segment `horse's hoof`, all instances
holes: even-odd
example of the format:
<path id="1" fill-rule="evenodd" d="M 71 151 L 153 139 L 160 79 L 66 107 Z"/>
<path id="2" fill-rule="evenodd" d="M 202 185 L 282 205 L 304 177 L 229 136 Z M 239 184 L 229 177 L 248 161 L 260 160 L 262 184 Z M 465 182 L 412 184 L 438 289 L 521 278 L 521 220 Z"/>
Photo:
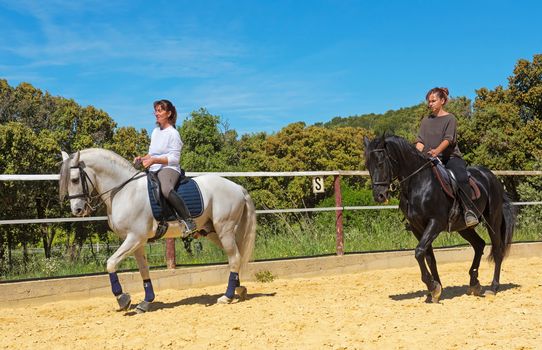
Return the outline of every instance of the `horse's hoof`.
<path id="1" fill-rule="evenodd" d="M 489 289 L 484 292 L 484 296 L 489 296 L 489 297 L 497 295 L 496 294 L 496 292 L 490 289 Z"/>
<path id="2" fill-rule="evenodd" d="M 247 288 L 243 286 L 240 286 L 235 288 L 235 292 L 238 296 L 240 301 L 243 301 L 247 299 Z"/>
<path id="3" fill-rule="evenodd" d="M 116 297 L 119 307 L 118 311 L 124 311 L 128 310 L 131 304 L 131 298 L 129 294 L 130 293 L 122 293 Z"/>
<path id="4" fill-rule="evenodd" d="M 439 301 L 442 291 L 442 287 L 439 282 L 435 282 L 435 286 L 433 290 L 432 290 L 430 294 L 431 298 L 430 302 L 433 303 L 439 303 Z"/>
<path id="5" fill-rule="evenodd" d="M 225 295 L 221 296 L 221 297 L 217 299 L 217 304 L 229 304 L 231 303 L 233 299 L 231 298 L 229 298 Z"/>
<path id="6" fill-rule="evenodd" d="M 135 310 L 137 314 L 145 313 L 145 312 L 149 311 L 150 305 L 151 303 L 147 301 L 142 301 L 136 306 Z"/>
<path id="7" fill-rule="evenodd" d="M 477 284 L 473 286 L 469 286 L 467 290 L 467 295 L 480 296 L 482 296 L 482 288 L 479 282 Z"/>

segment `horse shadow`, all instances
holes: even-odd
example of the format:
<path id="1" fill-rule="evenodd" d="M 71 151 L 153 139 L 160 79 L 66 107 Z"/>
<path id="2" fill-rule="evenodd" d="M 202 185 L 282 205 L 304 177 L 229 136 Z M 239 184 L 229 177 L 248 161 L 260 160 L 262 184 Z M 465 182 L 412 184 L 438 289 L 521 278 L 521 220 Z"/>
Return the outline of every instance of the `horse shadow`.
<path id="1" fill-rule="evenodd" d="M 463 285 L 461 286 L 452 286 L 443 288 L 440 300 L 450 300 L 454 298 L 462 296 L 467 294 L 468 285 Z M 422 298 L 427 296 L 428 292 L 427 290 L 420 290 L 413 292 L 405 293 L 401 294 L 389 295 L 389 298 L 395 301 L 399 301 L 413 299 L 417 299 Z M 521 287 L 522 286 L 514 283 L 508 283 L 506 284 L 501 284 L 499 288 L 499 293 L 504 291 Z M 479 296 L 484 298 L 484 295 Z"/>
<path id="2" fill-rule="evenodd" d="M 203 305 L 206 307 L 215 306 L 218 298 L 224 294 L 207 294 L 196 296 L 186 298 L 178 301 L 172 302 L 163 302 L 157 301 L 150 303 L 149 308 L 147 312 L 151 312 L 159 310 L 176 308 L 180 306 L 195 305 Z M 273 297 L 276 295 L 276 291 L 271 293 L 259 293 L 247 294 L 246 300 L 240 301 L 236 296 L 234 303 L 240 302 L 244 302 L 249 301 L 256 298 L 265 297 Z M 128 316 L 132 316 L 137 314 L 136 310 L 137 304 L 131 305 L 130 310 L 124 315 Z"/>

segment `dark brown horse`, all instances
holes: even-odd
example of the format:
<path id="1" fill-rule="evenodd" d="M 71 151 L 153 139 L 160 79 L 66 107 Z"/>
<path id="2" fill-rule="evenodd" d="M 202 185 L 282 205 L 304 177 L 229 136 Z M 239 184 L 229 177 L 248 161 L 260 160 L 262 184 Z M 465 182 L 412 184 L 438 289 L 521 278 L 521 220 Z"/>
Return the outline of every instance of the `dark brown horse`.
<path id="1" fill-rule="evenodd" d="M 384 202 L 388 200 L 390 184 L 396 179 L 400 182 L 400 208 L 419 242 L 415 250 L 415 255 L 420 267 L 422 280 L 426 285 L 430 293 L 427 301 L 438 302 L 442 289 L 432 245 L 440 232 L 447 230 L 456 231 L 471 244 L 475 252 L 473 261 L 469 271 L 470 279 L 468 294 L 481 295 L 481 288 L 478 278 L 478 270 L 485 245 L 484 241 L 473 228 L 467 228 L 461 214 L 449 223 L 449 213 L 454 201 L 441 190 L 440 185 L 431 170 L 431 162 L 411 144 L 402 138 L 395 136 L 383 136 L 372 141 L 365 138 L 365 153 L 366 165 L 371 177 L 374 200 Z M 481 166 L 467 168 L 480 190 L 480 197 L 474 201 L 480 221 L 485 223 L 492 243 L 491 256 L 495 264 L 493 280 L 487 294 L 494 294 L 498 291 L 501 265 L 511 243 L 515 224 L 515 212 L 501 183 L 491 171 Z"/>

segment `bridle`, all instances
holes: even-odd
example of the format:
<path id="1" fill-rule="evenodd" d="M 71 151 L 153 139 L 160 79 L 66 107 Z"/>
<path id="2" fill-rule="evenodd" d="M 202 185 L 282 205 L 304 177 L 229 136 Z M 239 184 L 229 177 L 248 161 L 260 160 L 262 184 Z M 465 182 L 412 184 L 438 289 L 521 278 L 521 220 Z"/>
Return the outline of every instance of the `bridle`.
<path id="1" fill-rule="evenodd" d="M 92 197 L 88 189 L 87 179 L 91 184 L 94 189 L 95 187 L 92 181 L 84 169 L 81 165 L 76 165 L 78 166 L 73 166 L 69 168 L 72 169 L 79 169 L 79 176 L 82 187 L 82 193 L 77 194 L 73 195 L 69 195 L 65 196 L 65 199 L 71 200 L 72 199 L 80 198 L 84 198 L 88 201 L 92 200 Z"/>
<path id="2" fill-rule="evenodd" d="M 378 159 L 382 158 L 385 160 L 380 161 L 380 159 L 378 164 L 382 163 L 386 163 L 386 173 L 382 178 L 376 179 L 371 174 L 371 181 L 373 187 L 378 186 L 390 186 L 394 179 L 393 177 L 391 159 L 386 149 L 384 148 L 380 148 L 369 151 L 371 152 L 369 153 L 380 154 L 384 155 L 376 158 Z"/>
<path id="3" fill-rule="evenodd" d="M 384 160 L 379 162 L 385 162 L 387 171 L 384 178 L 378 179 L 374 179 L 372 174 L 371 177 L 372 187 L 379 186 L 388 186 L 392 191 L 392 184 L 395 179 L 398 179 L 398 175 L 394 177 L 392 171 L 392 161 L 396 164 L 398 164 L 398 161 L 392 158 L 389 154 L 387 150 L 385 147 L 372 150 L 368 153 L 375 153 L 383 155 Z M 416 170 L 404 178 L 399 181 L 399 186 L 413 176 L 421 171 L 428 165 L 432 163 L 432 161 L 428 160 Z"/>
<path id="4" fill-rule="evenodd" d="M 91 184 L 93 189 L 96 189 L 96 187 L 85 170 L 84 171 L 84 167 L 79 164 L 76 166 L 71 166 L 70 169 L 79 169 L 79 176 L 82 188 L 82 193 L 77 194 L 73 195 L 68 195 L 63 198 L 70 200 L 78 198 L 84 198 L 87 206 L 93 211 L 97 209 L 101 205 L 106 202 L 101 196 L 111 192 L 110 199 L 127 184 L 132 181 L 141 178 L 136 176 L 142 173 L 142 176 L 146 176 L 140 171 L 136 172 L 133 176 L 119 185 L 112 188 L 108 190 L 98 194 L 94 196 L 91 195 L 87 181 Z M 102 202 L 94 206 L 90 204 L 97 198 L 102 199 Z"/>

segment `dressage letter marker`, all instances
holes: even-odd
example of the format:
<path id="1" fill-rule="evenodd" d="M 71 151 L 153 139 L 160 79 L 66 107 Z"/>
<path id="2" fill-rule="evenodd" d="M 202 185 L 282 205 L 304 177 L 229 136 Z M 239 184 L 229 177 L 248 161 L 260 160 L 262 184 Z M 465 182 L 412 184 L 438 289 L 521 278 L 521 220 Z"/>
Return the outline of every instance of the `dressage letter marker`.
<path id="1" fill-rule="evenodd" d="M 317 177 L 313 177 L 312 184 L 313 189 L 313 193 L 324 193 L 324 181 L 322 176 L 315 176 Z"/>

